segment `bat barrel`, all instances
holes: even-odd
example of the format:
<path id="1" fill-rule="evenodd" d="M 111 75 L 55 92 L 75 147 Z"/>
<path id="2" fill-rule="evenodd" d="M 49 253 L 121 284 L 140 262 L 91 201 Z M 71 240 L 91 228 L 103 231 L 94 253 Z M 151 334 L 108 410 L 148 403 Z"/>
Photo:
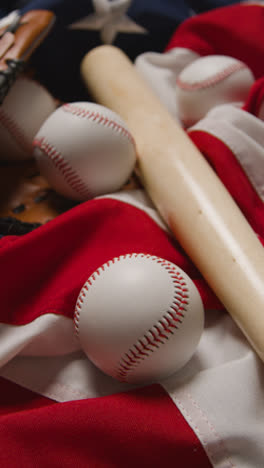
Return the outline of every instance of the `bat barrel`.
<path id="1" fill-rule="evenodd" d="M 97 102 L 115 111 L 126 121 L 135 140 L 137 149 L 138 164 L 143 184 L 156 207 L 170 229 L 225 307 L 241 329 L 261 359 L 264 360 L 264 251 L 259 239 L 218 177 L 188 136 L 155 95 L 131 62 L 121 50 L 112 46 L 100 46 L 89 52 L 84 58 L 81 65 L 81 74 L 89 91 Z"/>

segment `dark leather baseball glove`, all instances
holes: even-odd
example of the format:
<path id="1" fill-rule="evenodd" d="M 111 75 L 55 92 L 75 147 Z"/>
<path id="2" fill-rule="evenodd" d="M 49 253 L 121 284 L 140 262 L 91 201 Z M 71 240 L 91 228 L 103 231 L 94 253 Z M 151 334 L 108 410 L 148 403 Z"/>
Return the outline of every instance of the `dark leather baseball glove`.
<path id="1" fill-rule="evenodd" d="M 6 235 L 18 235 L 25 234 L 54 218 L 77 204 L 77 202 L 64 198 L 55 192 L 41 175 L 34 160 L 28 160 L 19 162 L 0 161 L 0 237 Z M 21 71 L 25 72 L 25 66 L 29 64 L 26 71 L 29 77 L 31 73 L 29 60 L 32 54 L 48 34 L 55 20 L 54 14 L 46 10 L 32 10 L 22 16 L 12 15 L 11 21 L 3 22 L 7 25 L 1 28 L 0 22 L 0 106 L 12 85 Z M 138 187 L 138 179 L 133 175 L 123 189 L 125 190 Z"/>
<path id="2" fill-rule="evenodd" d="M 67 203 L 49 188 L 46 182 L 39 174 L 34 161 L 10 164 L 1 162 L 0 169 L 0 235 L 13 234 L 23 234 L 53 218 L 63 211 L 68 208 Z M 55 14 L 47 10 L 32 10 L 21 16 L 18 11 L 1 21 L 0 30 L 0 106 L 20 72 L 25 70 L 31 56 L 48 34 L 55 21 Z"/>
<path id="3" fill-rule="evenodd" d="M 2 103 L 9 90 L 19 73 L 24 69 L 32 54 L 43 41 L 48 34 L 55 21 L 55 16 L 53 12 L 46 10 L 32 10 L 21 16 L 18 13 L 13 16 L 10 23 L 7 22 L 7 26 L 0 28 L 0 104 Z"/>
<path id="4" fill-rule="evenodd" d="M 20 235 L 28 232 L 56 217 L 62 213 L 77 205 L 78 202 L 67 199 L 55 192 L 50 186 L 45 178 L 40 175 L 38 168 L 34 160 L 9 163 L 0 163 L 0 236 L 7 235 Z M 121 190 L 129 190 L 142 187 L 136 174 L 133 174 Z"/>
<path id="5" fill-rule="evenodd" d="M 40 175 L 35 162 L 31 160 L 9 164 L 5 164 L 1 163 L 0 168 L 0 235 L 15 234 L 17 235 L 26 233 L 54 218 L 60 214 L 74 206 L 76 203 L 60 196 L 53 190 L 49 186 L 47 181 Z"/>

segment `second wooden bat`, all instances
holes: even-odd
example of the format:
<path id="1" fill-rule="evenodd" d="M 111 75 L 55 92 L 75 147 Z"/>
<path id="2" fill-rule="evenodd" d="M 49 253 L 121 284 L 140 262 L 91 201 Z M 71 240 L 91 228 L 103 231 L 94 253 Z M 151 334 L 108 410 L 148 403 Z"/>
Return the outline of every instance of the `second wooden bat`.
<path id="1" fill-rule="evenodd" d="M 185 250 L 220 300 L 244 333 L 259 356 L 264 362 L 264 250 L 256 235 L 220 180 L 202 155 L 152 91 L 123 52 L 112 46 L 100 46 L 89 52 L 84 58 L 81 65 L 81 72 L 84 80 L 95 101 L 117 112 L 127 123 L 135 139 L 142 182 L 161 215 Z"/>

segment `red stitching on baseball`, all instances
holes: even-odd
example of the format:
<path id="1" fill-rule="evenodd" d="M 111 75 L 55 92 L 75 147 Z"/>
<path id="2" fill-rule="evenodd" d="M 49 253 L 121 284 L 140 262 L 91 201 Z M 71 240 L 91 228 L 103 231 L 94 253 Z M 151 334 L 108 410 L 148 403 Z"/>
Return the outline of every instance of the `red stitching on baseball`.
<path id="1" fill-rule="evenodd" d="M 85 198 L 92 198 L 92 194 L 88 188 L 78 175 L 72 168 L 68 162 L 64 160 L 63 156 L 57 151 L 55 147 L 50 144 L 44 137 L 40 138 L 34 138 L 33 145 L 43 151 L 45 155 L 49 158 L 58 170 L 60 171 L 64 178 L 71 188 Z"/>
<path id="2" fill-rule="evenodd" d="M 84 109 L 73 104 L 67 103 L 62 106 L 62 110 L 78 117 L 89 119 L 95 121 L 100 124 L 110 127 L 112 126 L 115 131 L 118 131 L 124 136 L 135 146 L 135 142 L 133 137 L 129 131 L 121 125 L 97 112 L 89 110 Z"/>
<path id="3" fill-rule="evenodd" d="M 155 256 L 134 253 L 132 254 L 123 255 L 114 258 L 98 268 L 89 278 L 86 282 L 81 291 L 75 307 L 74 318 L 75 334 L 79 336 L 79 327 L 80 315 L 82 307 L 82 300 L 86 295 L 92 283 L 91 278 L 95 282 L 97 274 L 99 276 L 106 268 L 123 259 L 130 258 L 136 258 L 138 257 L 151 259 L 164 267 L 173 281 L 174 289 L 173 305 L 165 312 L 158 322 L 143 335 L 121 358 L 118 366 L 116 370 L 116 377 L 121 381 L 126 382 L 129 373 L 133 371 L 141 362 L 168 340 L 170 335 L 173 335 L 180 326 L 184 318 L 184 314 L 188 302 L 186 292 L 188 290 L 184 279 L 177 269 L 172 267 L 171 263 L 167 260 L 161 259 Z"/>
<path id="4" fill-rule="evenodd" d="M 228 77 L 233 73 L 244 68 L 246 68 L 246 65 L 242 63 L 236 63 L 227 67 L 223 70 L 217 73 L 211 77 L 207 79 L 199 81 L 192 83 L 188 83 L 184 81 L 179 78 L 176 80 L 176 84 L 183 90 L 190 91 L 207 88 L 211 86 L 215 86 L 218 82 Z"/>
<path id="5" fill-rule="evenodd" d="M 25 136 L 22 131 L 16 123 L 11 117 L 7 115 L 3 109 L 1 109 L 0 112 L 0 121 L 3 126 L 16 141 L 18 145 L 22 147 L 23 151 L 24 151 L 30 155 L 32 151 L 32 145 L 29 144 Z"/>

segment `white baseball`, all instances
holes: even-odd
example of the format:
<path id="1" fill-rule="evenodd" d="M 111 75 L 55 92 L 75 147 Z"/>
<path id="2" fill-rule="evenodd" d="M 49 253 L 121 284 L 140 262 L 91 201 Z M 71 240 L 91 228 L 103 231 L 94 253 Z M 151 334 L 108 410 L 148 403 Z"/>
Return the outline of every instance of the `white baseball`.
<path id="1" fill-rule="evenodd" d="M 116 113 L 105 107 L 91 102 L 66 103 L 56 110 L 46 121 L 40 129 L 34 140 L 34 154 L 39 166 L 42 175 L 46 177 L 52 187 L 59 193 L 69 198 L 79 200 L 86 200 L 99 195 L 119 190 L 129 177 L 134 169 L 136 158 L 136 152 L 133 138 L 126 124 Z"/>
<path id="2" fill-rule="evenodd" d="M 46 89 L 37 82 L 27 77 L 19 77 L 15 82 L 8 93 L 0 107 L 0 159 L 5 160 L 24 160 L 32 158 L 33 149 L 32 144 L 33 138 L 43 123 L 51 113 L 55 110 L 56 106 L 55 100 Z"/>
<path id="3" fill-rule="evenodd" d="M 233 103 L 240 106 L 244 103 L 248 95 L 249 90 L 254 82 L 254 77 L 250 69 L 242 62 L 232 57 L 220 55 L 211 55 L 196 59 L 181 71 L 176 81 L 176 97 L 179 117 L 184 126 L 188 127 L 194 124 L 205 116 L 210 109 L 220 104 L 229 103 Z"/>
<path id="4" fill-rule="evenodd" d="M 204 309 L 199 293 L 191 279 L 178 267 L 169 261 L 150 255 L 133 253 L 117 257 L 106 263 L 93 273 L 84 285 L 77 300 L 74 319 L 76 332 L 83 350 L 91 361 L 105 373 L 123 382 L 136 383 L 155 382 L 170 375 L 183 367 L 195 352 L 204 327 Z"/>

